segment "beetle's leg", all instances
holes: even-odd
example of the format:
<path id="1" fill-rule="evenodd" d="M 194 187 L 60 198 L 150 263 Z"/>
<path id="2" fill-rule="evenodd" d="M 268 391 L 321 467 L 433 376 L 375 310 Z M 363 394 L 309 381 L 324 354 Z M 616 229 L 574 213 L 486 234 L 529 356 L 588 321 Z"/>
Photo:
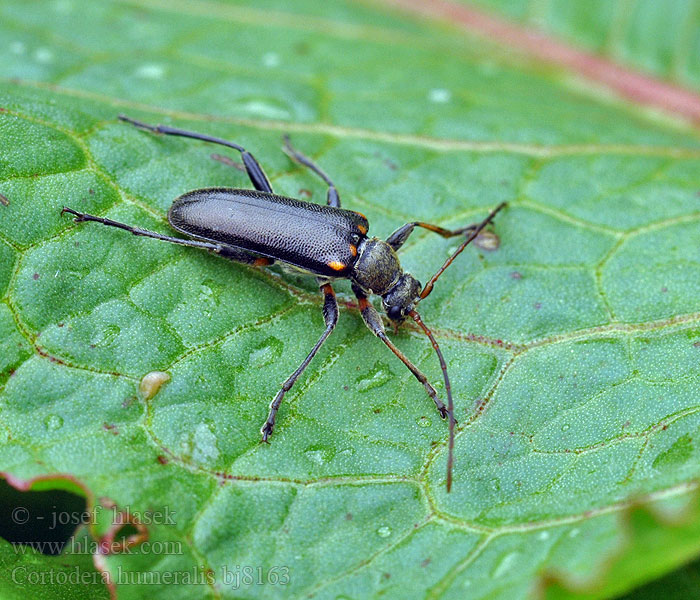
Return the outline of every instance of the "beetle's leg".
<path id="1" fill-rule="evenodd" d="M 185 239 L 164 235 L 137 227 L 132 226 L 106 218 L 79 212 L 64 206 L 60 214 L 67 213 L 75 216 L 74 222 L 93 221 L 101 224 L 122 229 L 138 236 L 148 237 L 182 245 L 196 247 L 219 253 L 224 249 L 224 245 L 193 240 Z"/>
<path id="2" fill-rule="evenodd" d="M 434 284 L 441 275 L 464 249 L 467 245 L 471 243 L 488 224 L 492 221 L 496 214 L 506 206 L 507 202 L 503 202 L 493 209 L 485 219 L 471 229 L 466 238 L 445 262 L 442 266 L 431 278 L 420 293 L 420 298 L 423 299 L 429 295 L 433 288 Z"/>
<path id="3" fill-rule="evenodd" d="M 438 234 L 445 238 L 449 238 L 458 235 L 467 234 L 476 228 L 479 224 L 474 224 L 455 230 L 449 230 L 432 224 L 421 222 L 412 222 L 404 225 L 392 233 L 386 241 L 395 250 L 399 249 L 413 232 L 415 227 L 422 227 Z"/>
<path id="4" fill-rule="evenodd" d="M 361 291 L 353 285 L 353 291 L 358 299 L 361 315 L 368 328 L 387 345 L 392 352 L 403 362 L 423 386 L 428 394 L 433 400 L 442 418 L 447 418 L 449 413 L 447 408 L 438 396 L 436 391 L 427 378 L 391 341 L 386 334 L 384 328 L 380 315 Z"/>
<path id="5" fill-rule="evenodd" d="M 253 185 L 257 190 L 272 193 L 272 188 L 262 168 L 254 156 L 238 144 L 218 138 L 202 134 L 161 125 L 150 125 L 128 117 L 124 115 L 119 115 L 118 119 L 132 124 L 138 128 L 155 133 L 185 137 L 221 145 L 238 150 L 241 154 L 242 159 L 247 173 Z"/>
<path id="6" fill-rule="evenodd" d="M 309 158 L 294 148 L 291 144 L 289 136 L 285 134 L 284 139 L 284 151 L 291 159 L 307 167 L 315 173 L 329 186 L 327 194 L 327 205 L 334 207 L 340 207 L 340 198 L 336 187 L 332 181 L 326 173 Z"/>
<path id="7" fill-rule="evenodd" d="M 325 330 L 311 351 L 300 365 L 284 383 L 270 405 L 269 414 L 265 423 L 261 429 L 262 437 L 262 441 L 266 441 L 273 431 L 277 412 L 284 396 L 294 384 L 297 379 L 306 368 L 335 327 L 338 319 L 338 307 L 334 291 L 330 283 L 325 282 L 321 284 L 321 289 L 324 295 L 323 315 L 326 326 Z"/>
<path id="8" fill-rule="evenodd" d="M 137 227 L 132 226 L 106 218 L 79 212 L 64 206 L 60 214 L 67 213 L 75 216 L 74 222 L 90 221 L 121 229 L 136 235 L 156 239 L 181 245 L 199 248 L 213 252 L 225 258 L 241 263 L 256 266 L 268 266 L 274 263 L 273 259 L 258 256 L 228 245 L 193 240 L 164 235 Z"/>

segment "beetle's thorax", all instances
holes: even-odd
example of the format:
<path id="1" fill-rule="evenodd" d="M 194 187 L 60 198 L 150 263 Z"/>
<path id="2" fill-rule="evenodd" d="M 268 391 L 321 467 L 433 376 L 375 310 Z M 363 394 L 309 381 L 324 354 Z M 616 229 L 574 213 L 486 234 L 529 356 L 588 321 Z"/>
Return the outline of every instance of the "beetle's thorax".
<path id="1" fill-rule="evenodd" d="M 375 237 L 362 241 L 358 248 L 358 256 L 353 268 L 351 279 L 364 293 L 371 294 L 383 295 L 394 286 L 403 272 L 397 255 L 393 248 L 386 242 Z"/>

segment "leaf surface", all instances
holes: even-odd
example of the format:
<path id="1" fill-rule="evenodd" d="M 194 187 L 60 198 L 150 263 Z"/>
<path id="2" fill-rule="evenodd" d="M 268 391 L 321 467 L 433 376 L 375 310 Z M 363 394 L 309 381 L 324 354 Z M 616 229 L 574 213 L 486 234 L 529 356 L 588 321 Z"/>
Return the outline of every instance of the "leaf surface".
<path id="1" fill-rule="evenodd" d="M 692 533 L 698 525 L 694 482 L 698 474 L 700 303 L 698 208 L 700 143 L 694 130 L 654 117 L 494 45 L 364 4 L 192 2 L 91 2 L 73 0 L 38 4 L 8 1 L 0 7 L 0 136 L 0 191 L 10 203 L 0 206 L 0 470 L 22 479 L 63 473 L 79 479 L 94 495 L 137 513 L 173 514 L 171 521 L 148 524 L 150 550 L 106 557 L 109 572 L 159 577 L 160 586 L 130 580 L 118 586 L 120 598 L 294 597 L 527 598 L 553 577 L 566 595 L 596 584 L 599 598 L 611 597 L 668 571 L 700 553 L 700 539 L 679 533 L 679 521 Z M 372 234 L 385 237 L 405 222 L 420 220 L 455 228 L 480 219 L 502 200 L 510 204 L 494 223 L 499 249 L 468 248 L 440 280 L 420 311 L 439 339 L 451 373 L 459 425 L 453 492 L 445 493 L 446 425 L 411 375 L 362 324 L 346 281 L 337 285 L 342 308 L 338 328 L 283 403 L 270 445 L 259 444 L 259 429 L 280 383 L 296 368 L 323 330 L 320 295 L 313 279 L 239 266 L 208 254 L 61 217 L 62 205 L 169 234 L 165 215 L 174 197 L 201 186 L 251 187 L 244 174 L 210 157 L 220 149 L 189 140 L 150 135 L 116 120 L 118 112 L 234 140 L 256 154 L 278 193 L 324 202 L 325 187 L 280 152 L 283 132 L 333 176 L 345 207 L 368 214 Z M 425 282 L 458 244 L 419 230 L 400 251 L 403 266 Z M 439 367 L 428 340 L 407 326 L 394 339 L 442 391 Z M 138 391 L 142 377 L 165 370 L 171 379 L 149 400 Z M 179 573 L 179 586 L 165 585 L 168 573 Z M 205 579 L 184 581 L 194 571 Z"/>

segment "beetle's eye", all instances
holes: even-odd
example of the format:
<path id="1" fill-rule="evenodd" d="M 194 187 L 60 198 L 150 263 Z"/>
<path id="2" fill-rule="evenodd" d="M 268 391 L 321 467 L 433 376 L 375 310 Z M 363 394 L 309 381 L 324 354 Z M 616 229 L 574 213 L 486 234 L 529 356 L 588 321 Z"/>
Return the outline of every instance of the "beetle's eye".
<path id="1" fill-rule="evenodd" d="M 402 311 L 400 306 L 395 305 L 395 306 L 390 307 L 387 312 L 388 318 L 395 321 L 401 319 L 403 315 L 402 316 Z"/>

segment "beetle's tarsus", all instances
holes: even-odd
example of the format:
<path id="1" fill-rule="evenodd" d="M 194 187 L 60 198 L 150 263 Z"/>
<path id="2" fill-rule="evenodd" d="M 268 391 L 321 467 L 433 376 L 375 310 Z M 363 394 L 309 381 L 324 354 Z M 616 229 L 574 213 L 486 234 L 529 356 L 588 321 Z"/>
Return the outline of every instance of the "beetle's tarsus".
<path id="1" fill-rule="evenodd" d="M 261 442 L 269 444 L 268 438 L 272 433 L 274 428 L 273 424 L 266 422 L 261 429 L 262 439 L 261 437 Z"/>
<path id="2" fill-rule="evenodd" d="M 86 220 L 84 214 L 63 205 L 61 212 L 61 217 L 65 212 L 70 214 L 75 215 L 74 222 L 78 223 Z"/>

